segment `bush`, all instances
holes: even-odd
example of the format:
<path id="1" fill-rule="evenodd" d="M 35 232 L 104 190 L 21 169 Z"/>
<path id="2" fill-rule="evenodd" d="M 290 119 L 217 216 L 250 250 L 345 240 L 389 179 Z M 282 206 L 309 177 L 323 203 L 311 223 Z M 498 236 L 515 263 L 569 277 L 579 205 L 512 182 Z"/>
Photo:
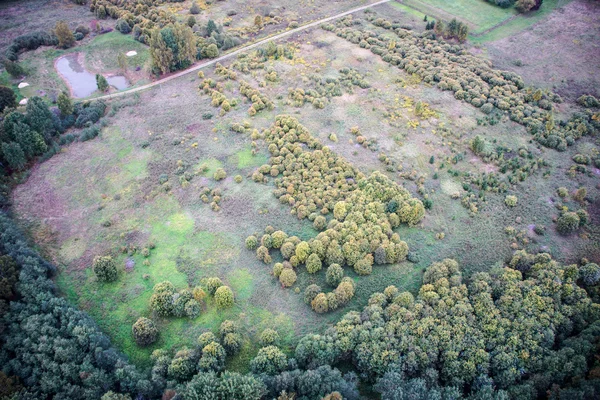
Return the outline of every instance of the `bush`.
<path id="1" fill-rule="evenodd" d="M 99 281 L 104 282 L 111 282 L 115 281 L 118 277 L 118 272 L 117 267 L 115 262 L 111 256 L 96 256 L 93 261 L 93 265 L 92 269 Z"/>
<path id="2" fill-rule="evenodd" d="M 92 103 L 79 104 L 75 107 L 75 111 L 77 115 L 78 115 L 74 125 L 77 128 L 81 128 L 86 125 L 90 125 L 101 119 L 104 115 L 106 108 L 106 104 L 102 101 L 96 101 Z"/>
<path id="3" fill-rule="evenodd" d="M 325 217 L 321 215 L 319 215 L 314 219 L 313 224 L 314 229 L 321 231 L 325 229 L 327 224 L 327 221 Z"/>
<path id="4" fill-rule="evenodd" d="M 227 175 L 225 170 L 222 168 L 218 168 L 215 172 L 213 178 L 217 181 L 219 181 L 225 179 Z"/>
<path id="5" fill-rule="evenodd" d="M 332 264 L 327 268 L 326 275 L 326 281 L 329 286 L 336 287 L 339 285 L 343 278 L 344 274 L 343 268 L 338 264 Z"/>
<path id="6" fill-rule="evenodd" d="M 252 235 L 250 236 L 248 236 L 245 241 L 246 248 L 249 250 L 255 250 L 258 246 L 258 241 L 256 237 L 257 236 Z"/>
<path id="7" fill-rule="evenodd" d="M 12 77 L 17 78 L 22 77 L 25 73 L 25 72 L 21 65 L 8 59 L 3 61 L 3 65 L 6 70 Z"/>
<path id="8" fill-rule="evenodd" d="M 283 287 L 290 287 L 296 282 L 297 278 L 297 276 L 293 269 L 289 268 L 284 268 L 281 272 L 279 276 L 280 283 L 281 283 Z"/>
<path id="9" fill-rule="evenodd" d="M 576 212 L 566 212 L 558 218 L 557 223 L 557 231 L 562 234 L 566 235 L 573 232 L 579 228 L 580 223 L 580 219 Z"/>
<path id="10" fill-rule="evenodd" d="M 206 288 L 209 294 L 214 296 L 216 292 L 219 287 L 223 286 L 223 283 L 220 278 L 216 277 L 211 277 L 206 279 L 203 283 L 203 284 Z"/>
<path id="11" fill-rule="evenodd" d="M 216 45 L 214 44 L 210 44 L 210 45 L 206 47 L 204 53 L 207 58 L 214 58 L 218 57 L 219 53 L 219 51 Z"/>
<path id="12" fill-rule="evenodd" d="M 321 270 L 322 266 L 322 264 L 321 260 L 317 254 L 312 254 L 307 258 L 306 263 L 306 267 L 308 272 L 312 274 L 313 274 Z"/>
<path id="13" fill-rule="evenodd" d="M 593 263 L 588 263 L 580 268 L 580 274 L 581 278 L 585 284 L 585 285 L 590 286 L 597 285 L 600 281 L 600 265 Z"/>
<path id="14" fill-rule="evenodd" d="M 315 312 L 320 313 L 324 313 L 328 311 L 329 309 L 328 304 L 327 297 L 325 293 L 319 293 L 319 294 L 315 296 L 311 303 L 311 307 Z"/>
<path id="15" fill-rule="evenodd" d="M 129 34 L 132 30 L 132 29 L 128 22 L 124 19 L 120 18 L 119 20 L 118 18 L 115 28 L 116 30 L 123 34 Z"/>
<path id="16" fill-rule="evenodd" d="M 157 340 L 159 333 L 153 321 L 147 318 L 142 317 L 135 322 L 132 327 L 132 331 L 135 342 L 140 346 L 147 346 L 153 343 Z"/>
<path id="17" fill-rule="evenodd" d="M 72 31 L 71 31 L 66 22 L 62 21 L 58 21 L 55 26 L 54 32 L 58 40 L 58 46 L 64 49 L 71 47 L 75 42 L 75 38 Z"/>
<path id="18" fill-rule="evenodd" d="M 277 331 L 273 329 L 267 328 L 260 335 L 259 342 L 264 346 L 276 345 L 279 341 L 279 335 Z"/>
<path id="19" fill-rule="evenodd" d="M 568 196 L 568 189 L 563 187 L 561 187 L 557 189 L 557 195 L 562 198 L 564 198 Z"/>
<path id="20" fill-rule="evenodd" d="M 0 86 L 0 113 L 4 111 L 6 107 L 7 108 L 15 107 L 16 105 L 16 96 L 11 88 L 4 86 Z"/>
<path id="21" fill-rule="evenodd" d="M 509 207 L 515 207 L 517 204 L 518 199 L 516 196 L 512 195 L 507 195 L 505 198 L 505 204 Z"/>
<path id="22" fill-rule="evenodd" d="M 96 80 L 97 86 L 99 91 L 104 92 L 106 92 L 107 91 L 109 87 L 108 83 L 106 79 L 103 75 L 99 74 L 96 74 Z"/>
<path id="23" fill-rule="evenodd" d="M 310 284 L 312 285 L 307 286 L 304 293 L 304 302 L 309 305 L 311 304 L 311 303 L 318 294 L 321 293 L 321 287 L 315 284 Z"/>
<path id="24" fill-rule="evenodd" d="M 190 14 L 196 15 L 200 13 L 201 11 L 201 9 L 197 3 L 198 2 L 193 2 L 190 8 Z"/>
<path id="25" fill-rule="evenodd" d="M 234 302 L 234 296 L 232 290 L 227 286 L 220 286 L 216 291 L 214 296 L 216 304 L 218 308 L 229 308 L 233 306 Z"/>
<path id="26" fill-rule="evenodd" d="M 254 374 L 260 374 L 275 375 L 285 370 L 288 364 L 286 355 L 277 347 L 272 345 L 270 346 L 264 347 L 259 350 L 257 356 L 251 361 L 250 365 L 251 369 Z"/>

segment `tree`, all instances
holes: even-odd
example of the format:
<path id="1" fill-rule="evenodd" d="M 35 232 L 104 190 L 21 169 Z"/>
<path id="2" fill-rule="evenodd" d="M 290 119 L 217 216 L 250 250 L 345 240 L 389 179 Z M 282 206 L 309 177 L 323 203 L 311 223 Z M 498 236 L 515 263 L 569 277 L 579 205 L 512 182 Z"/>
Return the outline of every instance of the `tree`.
<path id="1" fill-rule="evenodd" d="M 211 277 L 206 279 L 201 283 L 206 287 L 206 288 L 209 294 L 209 295 L 214 296 L 216 291 L 219 287 L 223 286 L 223 283 L 221 279 L 217 277 Z"/>
<path id="2" fill-rule="evenodd" d="M 526 13 L 533 9 L 536 5 L 537 4 L 536 0 L 517 0 L 515 4 L 515 8 L 520 12 L 522 13 Z"/>
<path id="3" fill-rule="evenodd" d="M 110 282 L 115 281 L 118 277 L 118 272 L 117 267 L 115 262 L 111 256 L 98 256 L 94 258 L 93 263 L 92 269 L 99 281 L 104 282 Z"/>
<path id="4" fill-rule="evenodd" d="M 597 285 L 600 281 L 600 266 L 595 263 L 588 263 L 580 268 L 580 275 L 585 285 L 590 286 Z"/>
<path id="5" fill-rule="evenodd" d="M 129 24 L 125 19 L 119 18 L 117 21 L 115 28 L 118 31 L 123 34 L 129 34 L 132 30 L 131 26 Z"/>
<path id="6" fill-rule="evenodd" d="M 143 346 L 147 346 L 153 343 L 157 340 L 159 332 L 155 325 L 153 321 L 147 318 L 141 317 L 133 324 L 132 328 L 132 332 L 134 339 L 138 345 Z"/>
<path id="7" fill-rule="evenodd" d="M 63 21 L 58 21 L 55 26 L 54 32 L 58 40 L 58 46 L 65 49 L 71 47 L 75 42 L 75 38 L 67 23 Z"/>
<path id="8" fill-rule="evenodd" d="M 98 89 L 99 90 L 102 92 L 103 92 L 107 91 L 109 87 L 108 83 L 106 79 L 103 75 L 99 74 L 96 74 L 96 81 Z"/>
<path id="9" fill-rule="evenodd" d="M 215 23 L 212 19 L 209 19 L 206 29 L 207 33 L 207 36 L 211 36 L 212 32 L 217 32 L 217 27 Z"/>
<path id="10" fill-rule="evenodd" d="M 50 141 L 51 137 L 57 133 L 57 131 L 52 113 L 43 99 L 35 95 L 34 97 L 30 98 L 26 107 L 26 120 L 32 131 L 40 133 L 48 143 Z"/>
<path id="11" fill-rule="evenodd" d="M 117 57 L 117 61 L 120 69 L 124 72 L 128 71 L 127 70 L 127 59 L 125 54 L 121 52 L 120 51 Z"/>
<path id="12" fill-rule="evenodd" d="M 284 371 L 287 367 L 287 356 L 277 347 L 273 345 L 261 348 L 255 358 L 251 360 L 250 366 L 253 373 L 260 374 L 274 375 Z"/>
<path id="13" fill-rule="evenodd" d="M 74 108 L 70 96 L 64 91 L 59 94 L 57 101 L 58 107 L 60 111 L 63 116 L 68 116 L 73 114 L 74 110 Z"/>
<path id="14" fill-rule="evenodd" d="M 321 260 L 318 255 L 313 253 L 307 258 L 306 263 L 306 267 L 308 272 L 312 274 L 313 274 L 321 270 L 322 266 L 322 264 Z"/>
<path id="15" fill-rule="evenodd" d="M 191 6 L 190 9 L 190 14 L 196 15 L 200 13 L 201 11 L 201 9 L 197 3 L 197 2 L 194 1 Z"/>
<path id="16" fill-rule="evenodd" d="M 189 27 L 192 28 L 197 22 L 194 16 L 190 15 L 187 20 L 186 22 Z"/>
<path id="17" fill-rule="evenodd" d="M 326 275 L 326 281 L 329 286 L 336 287 L 340 284 L 344 275 L 343 268 L 338 264 L 332 264 L 327 268 Z"/>
<path id="18" fill-rule="evenodd" d="M 205 50 L 205 56 L 208 58 L 215 58 L 219 55 L 219 51 L 217 46 L 215 44 L 211 44 L 207 46 Z"/>
<path id="19" fill-rule="evenodd" d="M 580 218 L 577 213 L 573 212 L 566 212 L 558 218 L 557 223 L 557 231 L 562 234 L 566 235 L 573 232 L 579 228 L 580 224 Z"/>
<path id="20" fill-rule="evenodd" d="M 327 297 L 325 293 L 320 293 L 311 301 L 311 306 L 314 311 L 318 313 L 324 313 L 328 311 L 329 309 L 328 304 Z"/>
<path id="21" fill-rule="evenodd" d="M 8 87 L 4 86 L 0 86 L 0 113 L 4 111 L 5 107 L 6 108 L 16 107 L 16 97 L 12 89 Z"/>
<path id="22" fill-rule="evenodd" d="M 13 134 L 16 140 L 16 141 L 24 152 L 27 159 L 30 159 L 37 155 L 41 154 L 47 150 L 46 144 L 40 134 L 36 132 L 32 132 L 28 124 L 20 123 L 15 124 L 13 128 Z"/>
<path id="23" fill-rule="evenodd" d="M 257 236 L 251 235 L 247 237 L 245 241 L 246 248 L 249 250 L 255 250 L 258 246 L 258 241 L 256 237 Z"/>
<path id="24" fill-rule="evenodd" d="M 216 291 L 214 296 L 216 304 L 218 308 L 229 308 L 233 306 L 234 302 L 234 296 L 232 290 L 227 286 L 220 286 Z"/>
<path id="25" fill-rule="evenodd" d="M 279 335 L 277 331 L 273 329 L 267 328 L 260 335 L 260 342 L 263 346 L 276 345 L 278 344 L 279 340 Z"/>
<path id="26" fill-rule="evenodd" d="M 21 170 L 25 167 L 26 163 L 26 159 L 25 154 L 19 144 L 14 142 L 3 142 L 2 145 L 2 153 L 3 157 L 6 161 L 11 169 L 16 170 Z"/>
<path id="27" fill-rule="evenodd" d="M 283 287 L 290 287 L 295 283 L 297 279 L 297 275 L 296 274 L 292 268 L 284 268 L 281 272 L 279 276 L 280 283 L 281 283 Z"/>

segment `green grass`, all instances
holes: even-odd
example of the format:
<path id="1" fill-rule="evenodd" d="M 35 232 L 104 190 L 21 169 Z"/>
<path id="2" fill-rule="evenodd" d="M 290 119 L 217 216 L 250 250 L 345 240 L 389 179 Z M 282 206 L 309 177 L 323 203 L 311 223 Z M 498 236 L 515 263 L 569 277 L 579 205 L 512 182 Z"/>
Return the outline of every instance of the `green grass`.
<path id="1" fill-rule="evenodd" d="M 129 51 L 136 51 L 137 55 L 130 57 L 126 57 L 129 68 L 134 68 L 138 66 L 143 67 L 149 59 L 149 47 L 133 39 L 132 34 L 124 35 L 116 31 L 98 36 L 88 44 L 78 50 L 85 52 L 85 58 L 86 64 L 93 66 L 100 64 L 108 71 L 117 70 L 119 66 L 117 61 L 117 57 L 119 53 L 123 54 Z"/>

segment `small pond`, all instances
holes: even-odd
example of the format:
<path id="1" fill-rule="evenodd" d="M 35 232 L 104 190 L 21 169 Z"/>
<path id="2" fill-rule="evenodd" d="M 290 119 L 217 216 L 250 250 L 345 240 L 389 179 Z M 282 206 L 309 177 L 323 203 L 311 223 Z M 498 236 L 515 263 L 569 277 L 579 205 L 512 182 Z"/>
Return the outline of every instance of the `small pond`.
<path id="1" fill-rule="evenodd" d="M 60 75 L 67 83 L 71 90 L 73 97 L 82 98 L 90 96 L 97 88 L 95 75 L 87 71 L 79 62 L 77 53 L 73 53 L 62 57 L 57 60 L 55 65 Z M 106 78 L 109 84 L 119 90 L 129 87 L 129 81 L 123 76 L 111 76 Z"/>

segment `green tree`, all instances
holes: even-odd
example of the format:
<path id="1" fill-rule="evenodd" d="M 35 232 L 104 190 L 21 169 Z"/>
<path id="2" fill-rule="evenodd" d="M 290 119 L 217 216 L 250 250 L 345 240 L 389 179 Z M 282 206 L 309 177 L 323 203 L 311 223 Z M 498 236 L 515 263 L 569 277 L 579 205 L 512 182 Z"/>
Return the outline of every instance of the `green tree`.
<path id="1" fill-rule="evenodd" d="M 321 270 L 322 266 L 322 264 L 321 260 L 317 254 L 312 254 L 307 258 L 306 263 L 306 267 L 308 272 L 312 274 L 313 274 Z"/>
<path id="2" fill-rule="evenodd" d="M 207 33 L 207 36 L 212 36 L 210 35 L 214 32 L 217 32 L 217 27 L 215 23 L 212 19 L 209 19 L 206 29 Z"/>
<path id="3" fill-rule="evenodd" d="M 16 170 L 21 170 L 25 167 L 26 163 L 26 159 L 25 154 L 19 144 L 14 142 L 3 142 L 2 145 L 2 153 L 3 157 L 6 161 L 11 169 Z"/>
<path id="4" fill-rule="evenodd" d="M 562 234 L 566 235 L 573 232 L 579 228 L 580 224 L 580 218 L 578 214 L 574 212 L 565 212 L 558 218 L 557 223 L 557 231 Z"/>
<path id="5" fill-rule="evenodd" d="M 106 92 L 107 91 L 109 87 L 108 83 L 106 79 L 103 75 L 99 74 L 96 74 L 96 80 L 97 86 L 99 91 L 104 92 Z"/>
<path id="6" fill-rule="evenodd" d="M 187 20 L 186 22 L 189 27 L 192 28 L 197 22 L 195 17 L 191 15 L 190 15 Z"/>
<path id="7" fill-rule="evenodd" d="M 287 356 L 277 347 L 273 345 L 261 348 L 255 358 L 251 360 L 250 366 L 253 373 L 260 374 L 275 375 L 283 371 L 287 368 Z"/>
<path id="8" fill-rule="evenodd" d="M 227 286 L 220 286 L 215 292 L 214 299 L 215 297 L 215 302 L 218 308 L 229 308 L 233 306 L 234 302 L 234 295 L 231 289 Z"/>
<path id="9" fill-rule="evenodd" d="M 343 268 L 338 264 L 332 264 L 327 268 L 326 275 L 326 281 L 329 286 L 336 287 L 340 284 L 344 275 Z"/>
<path id="10" fill-rule="evenodd" d="M 201 9 L 197 3 L 197 2 L 194 1 L 191 6 L 190 9 L 190 14 L 196 15 L 200 13 L 201 11 Z"/>
<path id="11" fill-rule="evenodd" d="M 515 8 L 520 12 L 522 13 L 526 13 L 528 12 L 535 7 L 537 3 L 536 0 L 517 0 L 515 4 Z"/>
<path id="12" fill-rule="evenodd" d="M 138 345 L 143 346 L 147 346 L 153 343 L 157 340 L 159 332 L 155 325 L 153 321 L 147 318 L 142 317 L 135 322 L 132 327 L 132 332 L 134 339 Z"/>
<path id="13" fill-rule="evenodd" d="M 48 143 L 50 141 L 51 137 L 57 133 L 57 131 L 52 114 L 44 100 L 37 96 L 30 98 L 26 107 L 26 120 L 32 131 L 40 133 Z"/>
<path id="14" fill-rule="evenodd" d="M 75 42 L 75 38 L 67 23 L 63 21 L 58 21 L 55 26 L 54 32 L 58 40 L 58 46 L 65 49 L 71 47 Z"/>
<path id="15" fill-rule="evenodd" d="M 29 126 L 23 123 L 17 123 L 13 128 L 13 134 L 17 142 L 21 148 L 24 152 L 27 159 L 30 159 L 37 155 L 41 154 L 47 150 L 46 144 L 40 134 L 36 132 L 32 132 Z"/>
<path id="16" fill-rule="evenodd" d="M 98 256 L 94 258 L 92 268 L 99 281 L 106 282 L 110 282 L 115 281 L 118 277 L 118 272 L 116 263 L 111 256 Z"/>
<path id="17" fill-rule="evenodd" d="M 283 287 L 290 287 L 295 283 L 297 279 L 297 275 L 296 274 L 292 268 L 284 268 L 281 272 L 279 276 L 280 283 L 281 283 Z"/>
<path id="18" fill-rule="evenodd" d="M 211 44 L 207 46 L 205 50 L 205 56 L 208 58 L 214 58 L 218 57 L 219 53 L 218 47 L 215 44 Z"/>
<path id="19" fill-rule="evenodd" d="M 0 86 L 0 112 L 4 112 L 5 108 L 16 107 L 16 97 L 12 89 L 8 87 L 4 86 Z"/>
<path id="20" fill-rule="evenodd" d="M 278 344 L 279 340 L 279 335 L 277 331 L 273 329 L 267 328 L 260 335 L 259 341 L 263 346 L 276 345 Z"/>
<path id="21" fill-rule="evenodd" d="M 63 91 L 59 95 L 57 101 L 58 107 L 62 115 L 65 116 L 72 115 L 74 111 L 74 109 L 72 101 L 70 97 L 67 93 Z"/>

